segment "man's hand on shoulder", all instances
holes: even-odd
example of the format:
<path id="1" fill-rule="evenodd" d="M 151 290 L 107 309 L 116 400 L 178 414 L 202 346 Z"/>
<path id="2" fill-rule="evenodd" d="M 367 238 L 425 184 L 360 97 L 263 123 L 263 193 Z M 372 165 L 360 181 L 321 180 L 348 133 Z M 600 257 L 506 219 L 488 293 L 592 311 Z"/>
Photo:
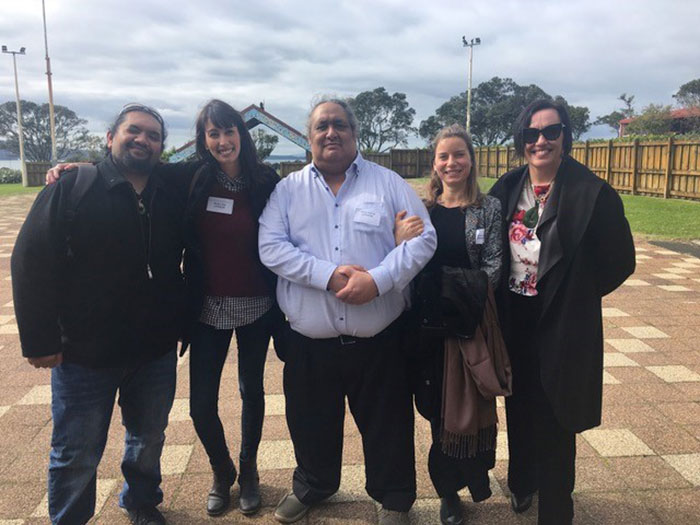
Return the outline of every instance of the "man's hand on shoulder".
<path id="1" fill-rule="evenodd" d="M 77 168 L 81 165 L 90 165 L 90 163 L 80 162 L 82 163 L 60 163 L 53 167 L 48 170 L 45 176 L 45 181 L 46 185 L 50 185 L 58 182 L 63 171 Z"/>
<path id="2" fill-rule="evenodd" d="M 378 289 L 371 275 L 365 271 L 353 271 L 349 277 L 346 286 L 336 293 L 336 298 L 346 303 L 356 305 L 366 304 L 378 296 Z"/>
<path id="3" fill-rule="evenodd" d="M 63 362 L 63 353 L 59 353 L 40 357 L 30 357 L 26 359 L 30 364 L 36 368 L 53 368 L 59 365 Z"/>

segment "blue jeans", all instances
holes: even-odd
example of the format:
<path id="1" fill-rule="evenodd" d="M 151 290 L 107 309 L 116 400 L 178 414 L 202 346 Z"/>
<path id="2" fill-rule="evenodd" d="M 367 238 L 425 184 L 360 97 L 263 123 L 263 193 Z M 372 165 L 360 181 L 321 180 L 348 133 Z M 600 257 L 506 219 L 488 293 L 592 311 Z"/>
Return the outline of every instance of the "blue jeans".
<path id="1" fill-rule="evenodd" d="M 176 353 L 172 351 L 157 359 L 133 368 L 94 369 L 66 362 L 52 370 L 52 414 L 54 424 L 51 445 L 48 486 L 50 516 L 53 524 L 85 524 L 94 514 L 96 490 L 96 471 L 105 447 L 116 394 L 118 391 L 123 423 L 126 429 L 124 454 L 121 467 L 125 480 L 119 501 L 120 507 L 137 508 L 157 505 L 162 501 L 160 459 L 165 437 L 164 433 L 175 394 Z"/>
<path id="2" fill-rule="evenodd" d="M 197 433 L 208 455 L 212 466 L 225 465 L 230 456 L 218 410 L 218 397 L 222 371 L 228 352 L 233 330 L 219 330 L 198 322 L 193 331 L 190 354 L 190 413 Z M 265 406 L 263 383 L 264 368 L 268 346 L 278 310 L 274 307 L 253 323 L 236 328 L 238 352 L 238 382 L 242 403 L 240 460 L 255 460 L 261 437 Z"/>

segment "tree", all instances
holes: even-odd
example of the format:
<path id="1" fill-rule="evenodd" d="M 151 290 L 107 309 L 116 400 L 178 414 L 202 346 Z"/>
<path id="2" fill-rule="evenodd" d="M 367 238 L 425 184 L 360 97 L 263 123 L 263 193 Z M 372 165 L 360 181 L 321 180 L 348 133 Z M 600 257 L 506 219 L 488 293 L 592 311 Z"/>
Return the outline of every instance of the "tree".
<path id="1" fill-rule="evenodd" d="M 578 140 L 581 136 L 581 135 L 589 130 L 592 124 L 590 121 L 590 109 L 584 106 L 575 106 L 569 105 L 567 101 L 561 96 L 555 97 L 555 101 L 561 104 L 566 108 L 570 118 L 572 135 L 574 140 Z"/>
<path id="2" fill-rule="evenodd" d="M 98 150 L 102 156 L 102 140 L 89 133 L 85 125 L 87 121 L 77 116 L 75 112 L 64 106 L 55 105 L 56 146 L 58 159 L 63 160 L 82 160 Z M 49 124 L 49 108 L 47 103 L 40 105 L 30 101 L 23 101 L 21 103 L 25 159 L 29 161 L 46 161 L 51 160 L 51 142 Z M 17 127 L 16 102 L 7 102 L 0 105 L 0 147 L 19 155 L 19 141 Z"/>
<path id="3" fill-rule="evenodd" d="M 593 125 L 607 125 L 616 133 L 618 132 L 620 119 L 621 120 L 635 116 L 635 110 L 633 106 L 634 95 L 627 95 L 626 93 L 622 93 L 617 99 L 623 102 L 623 107 L 620 108 L 606 115 L 597 117 L 596 121 L 594 121 Z"/>
<path id="4" fill-rule="evenodd" d="M 699 78 L 681 85 L 677 93 L 673 95 L 673 96 L 680 105 L 684 107 L 696 107 L 700 106 L 700 78 Z"/>
<path id="5" fill-rule="evenodd" d="M 168 163 L 170 158 L 176 153 L 176 149 L 173 145 L 172 147 L 168 149 L 164 149 L 161 154 L 160 160 L 163 162 Z"/>
<path id="6" fill-rule="evenodd" d="M 471 114 L 471 136 L 476 146 L 504 144 L 512 139 L 512 127 L 518 115 L 526 105 L 537 99 L 553 99 L 537 85 L 522 86 L 509 78 L 494 77 L 490 80 L 482 83 L 473 90 Z M 464 124 L 466 117 L 467 94 L 465 92 L 450 99 L 436 110 L 436 114 L 421 122 L 419 129 L 420 136 L 429 140 L 443 127 L 455 123 Z M 557 96 L 555 100 L 565 105 L 569 110 L 572 120 L 573 134 L 577 138 L 590 128 L 588 107 L 570 106 L 563 97 Z"/>
<path id="7" fill-rule="evenodd" d="M 272 152 L 276 146 L 279 140 L 279 136 L 267 133 L 261 128 L 257 128 L 251 132 L 251 136 L 253 139 L 258 158 L 262 163 Z"/>
<path id="8" fill-rule="evenodd" d="M 383 86 L 370 91 L 362 92 L 348 101 L 356 116 L 359 124 L 358 137 L 359 146 L 362 151 L 381 153 L 400 145 L 406 145 L 408 136 L 414 134 L 416 130 L 411 126 L 415 115 L 415 110 L 408 104 L 405 93 L 394 92 L 391 96 Z"/>
<path id="9" fill-rule="evenodd" d="M 96 162 L 104 158 L 106 150 L 106 139 L 93 134 L 88 134 L 81 149 L 73 151 L 65 156 L 62 160 L 69 162 Z"/>
<path id="10" fill-rule="evenodd" d="M 448 101 L 444 103 L 436 110 L 435 115 L 429 117 L 420 123 L 418 130 L 419 135 L 430 143 L 433 138 L 442 127 L 456 123 L 464 125 L 466 115 L 467 97 L 466 92 L 452 97 Z"/>
<path id="11" fill-rule="evenodd" d="M 650 104 L 626 126 L 626 133 L 633 135 L 646 135 L 651 134 L 655 135 L 672 133 L 673 120 L 671 116 L 671 106 Z"/>

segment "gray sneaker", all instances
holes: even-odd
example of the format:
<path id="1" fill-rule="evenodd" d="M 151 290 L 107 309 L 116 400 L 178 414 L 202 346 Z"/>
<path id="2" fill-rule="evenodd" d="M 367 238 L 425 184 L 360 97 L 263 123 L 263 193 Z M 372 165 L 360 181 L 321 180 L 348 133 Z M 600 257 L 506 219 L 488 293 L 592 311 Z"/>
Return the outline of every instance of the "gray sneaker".
<path id="1" fill-rule="evenodd" d="M 281 501 L 280 501 L 275 511 L 274 516 L 276 520 L 282 523 L 293 523 L 304 517 L 310 507 L 299 500 L 291 490 Z"/>
<path id="2" fill-rule="evenodd" d="M 408 512 L 402 512 L 386 509 L 382 507 L 379 512 L 379 525 L 409 525 L 410 522 Z"/>

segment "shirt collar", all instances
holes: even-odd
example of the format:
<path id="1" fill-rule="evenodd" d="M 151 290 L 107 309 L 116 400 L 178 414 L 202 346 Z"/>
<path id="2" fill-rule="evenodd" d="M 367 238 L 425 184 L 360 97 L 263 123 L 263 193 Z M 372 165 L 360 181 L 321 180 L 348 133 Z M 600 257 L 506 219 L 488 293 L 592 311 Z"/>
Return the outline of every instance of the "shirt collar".
<path id="1" fill-rule="evenodd" d="M 231 180 L 218 166 L 215 171 L 217 180 L 227 191 L 236 192 L 244 191 L 247 187 L 247 183 L 245 179 L 240 175 L 233 180 Z"/>
<path id="2" fill-rule="evenodd" d="M 345 173 L 346 176 L 359 175 L 360 171 L 367 161 L 363 158 L 359 150 L 356 156 L 351 164 L 348 168 Z M 322 176 L 322 173 L 320 171 L 312 161 L 310 167 L 311 173 L 316 177 Z"/>
<path id="3" fill-rule="evenodd" d="M 120 171 L 110 153 L 102 161 L 98 163 L 98 171 L 103 178 L 109 190 L 121 184 L 130 184 L 129 182 Z M 149 174 L 147 185 L 153 187 L 162 186 L 161 181 L 154 170 Z"/>

